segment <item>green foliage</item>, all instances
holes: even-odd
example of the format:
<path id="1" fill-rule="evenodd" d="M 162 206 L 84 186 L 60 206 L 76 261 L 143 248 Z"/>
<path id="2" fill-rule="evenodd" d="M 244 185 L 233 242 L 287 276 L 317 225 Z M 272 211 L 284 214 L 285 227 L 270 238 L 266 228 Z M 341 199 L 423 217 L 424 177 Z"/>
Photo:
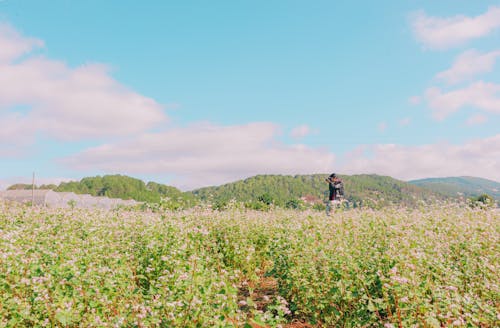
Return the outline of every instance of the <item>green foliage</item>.
<path id="1" fill-rule="evenodd" d="M 75 208 L 77 203 L 76 202 L 75 200 L 69 200 L 71 201 L 67 201 L 69 202 L 67 203 L 70 208 L 73 209 Z"/>
<path id="2" fill-rule="evenodd" d="M 122 175 L 104 175 L 106 176 L 87 177 L 78 182 L 62 182 L 55 191 L 66 192 L 70 191 L 81 194 L 89 194 L 95 196 L 104 196 L 112 198 L 131 199 L 144 202 L 158 204 L 152 207 L 169 209 L 191 207 L 196 203 L 195 197 L 190 193 L 184 193 L 174 187 L 152 182 L 145 184 L 142 180 Z"/>
<path id="3" fill-rule="evenodd" d="M 326 205 L 322 203 L 316 203 L 318 204 L 314 204 L 312 208 L 317 211 L 324 212 L 326 209 Z"/>
<path id="4" fill-rule="evenodd" d="M 22 183 L 17 183 L 8 187 L 7 190 L 29 190 L 33 189 L 33 185 L 32 184 Z M 50 184 L 46 185 L 41 185 L 39 186 L 35 185 L 35 189 L 48 189 L 53 190 L 57 188 L 58 187 L 54 184 Z"/>
<path id="5" fill-rule="evenodd" d="M 226 209 L 228 206 L 229 202 L 225 200 L 215 200 L 212 205 L 212 208 L 220 211 Z"/>
<path id="6" fill-rule="evenodd" d="M 289 199 L 285 204 L 285 208 L 292 209 L 299 209 L 303 207 L 303 203 L 300 200 L 296 199 Z"/>
<path id="7" fill-rule="evenodd" d="M 500 183 L 495 181 L 474 177 L 465 177 L 432 178 L 410 181 L 410 183 L 442 194 L 455 197 L 458 195 L 462 195 L 465 197 L 477 197 L 483 194 L 487 194 L 500 202 Z"/>
<path id="8" fill-rule="evenodd" d="M 152 204 L 142 206 L 158 210 L 162 209 L 183 208 L 192 207 L 202 202 L 211 204 L 214 209 L 223 210 L 238 203 L 247 208 L 262 210 L 267 210 L 272 206 L 276 207 L 301 209 L 306 208 L 315 208 L 321 210 L 323 203 L 327 196 L 328 185 L 325 181 L 326 174 L 288 176 L 278 175 L 260 175 L 243 180 L 215 187 L 207 187 L 187 192 L 183 192 L 174 187 L 154 182 L 145 183 L 138 179 L 120 175 L 109 175 L 84 178 L 80 181 L 64 182 L 58 186 L 48 185 L 42 187 L 62 192 L 69 191 L 81 194 L 90 194 L 94 196 L 105 196 L 113 198 L 131 199 Z M 414 185 L 388 177 L 375 175 L 340 176 L 344 180 L 346 199 L 352 208 L 368 207 L 377 209 L 392 205 L 415 206 L 425 203 L 430 203 L 447 198 L 442 195 Z M 8 189 L 31 189 L 31 185 L 23 184 L 16 184 Z"/>
<path id="9" fill-rule="evenodd" d="M 81 193 L 90 194 L 94 196 L 104 196 L 112 198 L 133 199 L 140 201 L 159 202 L 161 196 L 157 193 L 151 192 L 146 186 L 144 182 L 138 179 L 120 175 L 104 175 L 106 176 L 87 177 L 78 182 L 69 182 L 60 184 L 56 191 L 72 191 L 76 193 Z"/>
<path id="10" fill-rule="evenodd" d="M 493 207 L 496 205 L 493 197 L 487 194 L 483 194 L 476 197 L 470 199 L 470 204 L 472 207 L 489 208 Z"/>
<path id="11" fill-rule="evenodd" d="M 7 190 L 31 190 L 33 188 L 32 184 L 24 184 L 18 183 L 20 184 L 15 184 L 8 187 Z M 35 187 L 36 189 L 36 186 Z"/>
<path id="12" fill-rule="evenodd" d="M 258 197 L 258 201 L 259 201 L 269 206 L 269 205 L 273 204 L 274 201 L 272 196 L 268 193 L 266 192 L 259 196 Z"/>
<path id="13" fill-rule="evenodd" d="M 329 217 L 313 211 L 293 211 L 276 208 L 267 212 L 243 211 L 228 204 L 228 211 L 213 211 L 203 208 L 171 212 L 148 213 L 119 210 L 107 212 L 77 209 L 67 210 L 44 208 L 33 208 L 0 201 L 0 327 L 105 327 L 223 327 L 284 326 L 301 323 L 324 327 L 498 327 L 498 309 L 500 302 L 498 271 L 500 260 L 498 217 L 495 212 L 446 204 L 421 210 L 397 208 L 340 211 Z M 271 282 L 260 295 L 257 287 L 263 281 Z"/>
<path id="14" fill-rule="evenodd" d="M 262 211 L 266 211 L 270 209 L 270 205 L 267 204 L 261 201 L 248 201 L 244 203 L 245 207 L 245 208 L 253 210 Z"/>
<path id="15" fill-rule="evenodd" d="M 263 202 L 269 206 L 270 202 L 279 207 L 286 207 L 288 202 L 294 199 L 298 200 L 305 196 L 309 196 L 317 200 L 310 205 L 318 207 L 321 200 L 326 198 L 325 193 L 328 189 L 328 184 L 324 181 L 327 174 L 284 176 L 280 175 L 261 175 L 221 186 L 202 188 L 191 192 L 202 200 L 213 202 L 227 201 L 233 199 L 255 207 L 257 202 Z M 346 198 L 354 208 L 363 207 L 381 208 L 386 206 L 397 205 L 415 206 L 422 201 L 431 202 L 445 197 L 416 186 L 389 177 L 374 175 L 355 175 L 351 176 L 341 176 L 345 186 Z"/>

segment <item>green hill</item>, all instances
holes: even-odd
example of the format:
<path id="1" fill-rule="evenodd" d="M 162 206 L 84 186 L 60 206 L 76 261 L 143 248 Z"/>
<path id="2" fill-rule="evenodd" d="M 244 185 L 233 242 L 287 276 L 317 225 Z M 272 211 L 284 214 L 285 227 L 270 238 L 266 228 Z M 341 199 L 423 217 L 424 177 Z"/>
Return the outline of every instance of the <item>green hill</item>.
<path id="1" fill-rule="evenodd" d="M 81 194 L 89 194 L 95 196 L 104 196 L 112 198 L 131 199 L 148 202 L 158 203 L 163 198 L 167 198 L 179 200 L 185 203 L 194 203 L 195 199 L 191 193 L 185 193 L 174 187 L 154 182 L 148 182 L 147 184 L 141 180 L 123 175 L 107 175 L 103 176 L 89 177 L 84 178 L 77 182 L 63 182 L 54 190 L 60 192 L 73 192 Z"/>
<path id="2" fill-rule="evenodd" d="M 325 180 L 328 174 L 290 176 L 286 175 L 260 175 L 222 185 L 202 188 L 187 192 L 183 192 L 174 187 L 154 182 L 146 183 L 138 179 L 121 175 L 109 175 L 84 178 L 76 182 L 64 182 L 57 186 L 53 185 L 39 186 L 61 192 L 68 191 L 82 194 L 86 193 L 96 196 L 105 196 L 113 198 L 131 199 L 153 203 L 158 203 L 163 199 L 168 198 L 182 207 L 189 207 L 203 201 L 214 204 L 225 204 L 233 199 L 240 202 L 256 202 L 273 203 L 279 206 L 296 203 L 301 199 L 309 203 L 316 203 L 321 204 L 326 198 L 328 186 Z M 380 207 L 397 204 L 408 206 L 413 206 L 421 202 L 432 202 L 438 200 L 456 198 L 458 194 L 468 197 L 474 197 L 485 193 L 490 195 L 496 199 L 500 199 L 500 183 L 480 178 L 464 177 L 429 179 L 416 180 L 408 183 L 386 176 L 362 174 L 363 175 L 341 175 L 345 186 L 345 197 L 355 206 Z M 15 184 L 8 189 L 32 189 L 31 185 L 25 184 Z"/>
<path id="3" fill-rule="evenodd" d="M 490 180 L 474 177 L 463 176 L 463 177 L 432 178 L 409 181 L 409 183 L 444 195 L 455 197 L 459 195 L 462 195 L 466 197 L 475 197 L 483 194 L 487 194 L 491 196 L 496 200 L 500 200 L 500 183 Z"/>
<path id="4" fill-rule="evenodd" d="M 298 175 L 294 176 L 274 175 L 260 175 L 220 186 L 201 188 L 191 192 L 201 199 L 213 203 L 226 202 L 232 199 L 243 202 L 256 201 L 264 197 L 272 200 L 276 204 L 281 206 L 292 200 L 296 200 L 305 197 L 313 201 L 320 202 L 326 198 L 325 194 L 328 189 L 328 184 L 324 181 L 328 174 L 317 174 L 313 175 Z M 430 201 L 447 197 L 408 183 L 385 176 L 371 175 L 341 176 L 345 186 L 345 197 L 356 206 L 374 206 L 379 207 L 393 204 L 414 205 L 421 201 Z"/>

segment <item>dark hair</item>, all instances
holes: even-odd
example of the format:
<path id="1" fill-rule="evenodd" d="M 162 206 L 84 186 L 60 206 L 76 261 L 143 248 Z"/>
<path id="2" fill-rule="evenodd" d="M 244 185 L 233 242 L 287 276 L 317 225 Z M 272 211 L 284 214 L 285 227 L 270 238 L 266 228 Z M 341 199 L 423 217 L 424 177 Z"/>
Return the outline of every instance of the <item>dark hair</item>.
<path id="1" fill-rule="evenodd" d="M 336 176 L 336 175 L 337 174 L 333 173 L 328 177 L 333 178 L 337 177 Z"/>

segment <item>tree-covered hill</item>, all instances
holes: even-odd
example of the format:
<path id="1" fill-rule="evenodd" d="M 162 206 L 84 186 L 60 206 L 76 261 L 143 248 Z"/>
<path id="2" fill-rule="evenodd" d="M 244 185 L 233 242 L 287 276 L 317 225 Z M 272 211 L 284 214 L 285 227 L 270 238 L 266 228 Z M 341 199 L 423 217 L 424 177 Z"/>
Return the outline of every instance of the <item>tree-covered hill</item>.
<path id="1" fill-rule="evenodd" d="M 81 194 L 89 194 L 95 196 L 104 196 L 112 198 L 131 199 L 142 201 L 157 203 L 163 198 L 168 198 L 190 203 L 194 201 L 194 196 L 190 193 L 185 193 L 174 187 L 154 182 L 148 182 L 147 184 L 141 180 L 123 175 L 106 175 L 104 176 L 88 177 L 84 178 L 77 182 L 63 182 L 54 190 L 60 192 L 73 192 Z"/>
<path id="2" fill-rule="evenodd" d="M 328 185 L 325 181 L 327 174 L 317 174 L 313 175 L 298 175 L 294 176 L 276 175 L 260 175 L 220 186 L 201 188 L 191 192 L 201 199 L 212 202 L 226 202 L 232 199 L 245 202 L 258 200 L 265 196 L 278 205 L 283 205 L 292 200 L 296 200 L 304 197 L 320 202 L 325 199 Z M 356 175 L 348 176 L 341 176 L 345 186 L 345 197 L 356 206 L 362 205 L 369 206 L 383 206 L 393 204 L 414 205 L 421 201 L 428 201 L 447 198 L 433 192 L 387 176 L 369 175 Z"/>
<path id="3" fill-rule="evenodd" d="M 157 203 L 166 198 L 178 203 L 181 207 L 192 206 L 202 201 L 216 205 L 221 204 L 226 204 L 231 200 L 247 203 L 272 203 L 279 206 L 286 206 L 290 204 L 297 204 L 301 199 L 309 203 L 316 203 L 321 204 L 326 198 L 328 184 L 324 181 L 328 174 L 290 176 L 284 175 L 260 175 L 220 186 L 206 187 L 187 192 L 183 192 L 174 187 L 154 182 L 146 183 L 138 179 L 122 175 L 108 175 L 82 178 L 80 181 L 64 182 L 58 186 L 52 185 L 40 186 L 41 189 L 52 189 L 59 192 L 73 192 L 81 194 L 90 194 L 94 196 L 104 196 L 112 198 L 131 199 L 153 203 Z M 412 206 L 422 201 L 429 202 L 436 200 L 449 198 L 452 194 L 444 195 L 422 187 L 385 176 L 362 174 L 364 175 L 341 175 L 345 186 L 345 197 L 355 206 L 381 207 L 396 204 Z M 15 184 L 8 189 L 31 189 L 32 185 L 24 184 Z"/>
<path id="4" fill-rule="evenodd" d="M 410 181 L 409 183 L 446 195 L 454 197 L 458 195 L 462 195 L 466 197 L 474 197 L 483 194 L 487 194 L 491 196 L 496 200 L 500 200 L 500 183 L 495 181 L 481 178 L 464 176 L 462 177 L 432 178 L 423 179 Z"/>

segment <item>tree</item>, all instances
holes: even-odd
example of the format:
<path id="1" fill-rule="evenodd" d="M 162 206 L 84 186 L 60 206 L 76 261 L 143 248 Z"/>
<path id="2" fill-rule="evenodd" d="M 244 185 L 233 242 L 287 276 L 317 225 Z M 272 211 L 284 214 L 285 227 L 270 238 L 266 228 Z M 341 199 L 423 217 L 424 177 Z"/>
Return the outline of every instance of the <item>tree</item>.
<path id="1" fill-rule="evenodd" d="M 27 190 L 32 189 L 32 185 L 30 184 L 24 184 L 18 183 L 20 184 L 15 184 L 8 187 L 7 190 Z"/>

